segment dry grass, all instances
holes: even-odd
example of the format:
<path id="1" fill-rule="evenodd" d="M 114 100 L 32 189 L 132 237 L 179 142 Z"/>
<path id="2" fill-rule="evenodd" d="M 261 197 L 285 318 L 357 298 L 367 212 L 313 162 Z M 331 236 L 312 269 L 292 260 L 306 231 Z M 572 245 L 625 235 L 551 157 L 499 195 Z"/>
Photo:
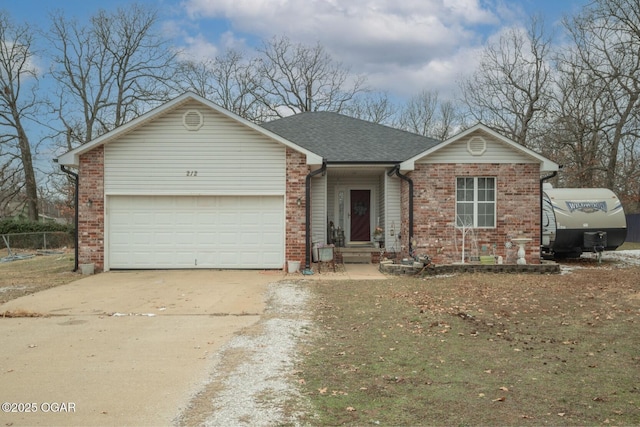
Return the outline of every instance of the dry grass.
<path id="1" fill-rule="evenodd" d="M 310 284 L 317 295 L 315 315 L 320 331 L 299 369 L 304 392 L 310 397 L 319 416 L 317 425 L 640 425 L 640 356 L 637 351 L 640 337 L 640 267 L 619 268 L 613 263 L 597 264 L 588 260 L 574 263 L 575 271 L 565 275 L 513 275 L 479 274 L 423 279 L 394 279 L 378 282 L 321 282 Z"/>
<path id="2" fill-rule="evenodd" d="M 33 258 L 3 263 L 0 263 L 0 304 L 19 297 L 53 287 L 68 283 L 79 278 L 78 274 L 72 272 L 74 265 L 74 257 L 72 252 L 65 252 L 64 254 L 44 255 L 40 255 Z"/>

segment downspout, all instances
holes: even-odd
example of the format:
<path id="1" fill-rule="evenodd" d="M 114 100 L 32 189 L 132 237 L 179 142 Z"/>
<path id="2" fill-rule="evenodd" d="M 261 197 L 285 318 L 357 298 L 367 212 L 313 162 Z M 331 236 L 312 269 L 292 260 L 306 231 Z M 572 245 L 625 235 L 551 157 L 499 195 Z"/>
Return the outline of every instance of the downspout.
<path id="1" fill-rule="evenodd" d="M 79 199 L 79 175 L 66 168 L 63 164 L 61 167 L 62 171 L 71 176 L 74 181 L 75 185 L 75 194 L 74 198 L 75 210 L 74 226 L 75 252 L 74 272 L 78 271 L 79 255 L 79 242 L 78 235 L 79 215 L 78 211 Z"/>
<path id="2" fill-rule="evenodd" d="M 543 223 L 544 219 L 543 208 L 543 189 L 544 181 L 554 178 L 558 173 L 558 171 L 553 171 L 551 174 L 540 179 L 540 192 L 539 196 L 540 200 L 540 231 L 539 229 L 540 234 L 539 238 L 540 240 L 540 244 L 542 247 L 543 235 Z"/>
<path id="3" fill-rule="evenodd" d="M 305 246 L 305 267 L 304 274 L 312 274 L 310 269 L 311 265 L 311 198 L 310 200 L 311 192 L 311 180 L 314 176 L 326 173 L 326 161 L 323 161 L 321 168 L 311 172 L 306 176 L 305 183 L 305 217 L 306 239 Z"/>
<path id="4" fill-rule="evenodd" d="M 409 220 L 408 232 L 409 236 L 408 244 L 409 252 L 409 256 L 411 256 L 413 249 L 412 245 L 414 224 L 414 205 L 413 201 L 414 197 L 413 181 L 408 177 L 400 173 L 400 166 L 398 163 L 392 170 L 388 172 L 388 176 L 392 176 L 394 174 L 400 178 L 408 183 L 409 187 L 409 197 L 408 204 L 409 214 L 408 212 Z"/>

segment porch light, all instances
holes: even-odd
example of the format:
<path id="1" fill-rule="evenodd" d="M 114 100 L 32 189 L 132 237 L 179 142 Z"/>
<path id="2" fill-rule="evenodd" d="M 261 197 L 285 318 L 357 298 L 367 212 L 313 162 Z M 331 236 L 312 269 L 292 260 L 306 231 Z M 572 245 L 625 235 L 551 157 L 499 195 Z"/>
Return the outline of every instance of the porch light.
<path id="1" fill-rule="evenodd" d="M 298 197 L 296 201 L 297 205 L 298 206 L 300 207 L 302 203 L 302 198 L 300 197 Z"/>

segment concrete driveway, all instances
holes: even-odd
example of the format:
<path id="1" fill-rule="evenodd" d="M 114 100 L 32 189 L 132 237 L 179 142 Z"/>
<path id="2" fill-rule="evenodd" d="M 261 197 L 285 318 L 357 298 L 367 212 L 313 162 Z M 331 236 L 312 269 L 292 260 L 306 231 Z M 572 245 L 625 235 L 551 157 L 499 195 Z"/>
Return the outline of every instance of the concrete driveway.
<path id="1" fill-rule="evenodd" d="M 264 307 L 263 297 L 268 284 L 283 279 L 283 274 L 275 272 L 190 270 L 181 271 L 110 272 L 84 278 L 75 282 L 14 300 L 0 306 L 0 311 L 35 313 L 48 317 L 0 318 L 0 404 L 0 425 L 169 425 L 199 389 L 215 365 L 212 355 L 238 331 L 258 321 Z"/>

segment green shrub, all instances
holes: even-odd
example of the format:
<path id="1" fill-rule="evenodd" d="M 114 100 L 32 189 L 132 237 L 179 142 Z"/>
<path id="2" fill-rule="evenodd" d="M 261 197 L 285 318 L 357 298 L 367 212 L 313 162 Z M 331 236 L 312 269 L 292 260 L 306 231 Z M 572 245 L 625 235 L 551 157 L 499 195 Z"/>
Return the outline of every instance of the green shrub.
<path id="1" fill-rule="evenodd" d="M 0 221 L 0 234 L 32 233 L 47 232 L 67 232 L 73 234 L 74 229 L 72 225 L 53 223 L 55 222 L 35 222 L 15 220 L 9 219 L 11 220 L 4 220 Z"/>

